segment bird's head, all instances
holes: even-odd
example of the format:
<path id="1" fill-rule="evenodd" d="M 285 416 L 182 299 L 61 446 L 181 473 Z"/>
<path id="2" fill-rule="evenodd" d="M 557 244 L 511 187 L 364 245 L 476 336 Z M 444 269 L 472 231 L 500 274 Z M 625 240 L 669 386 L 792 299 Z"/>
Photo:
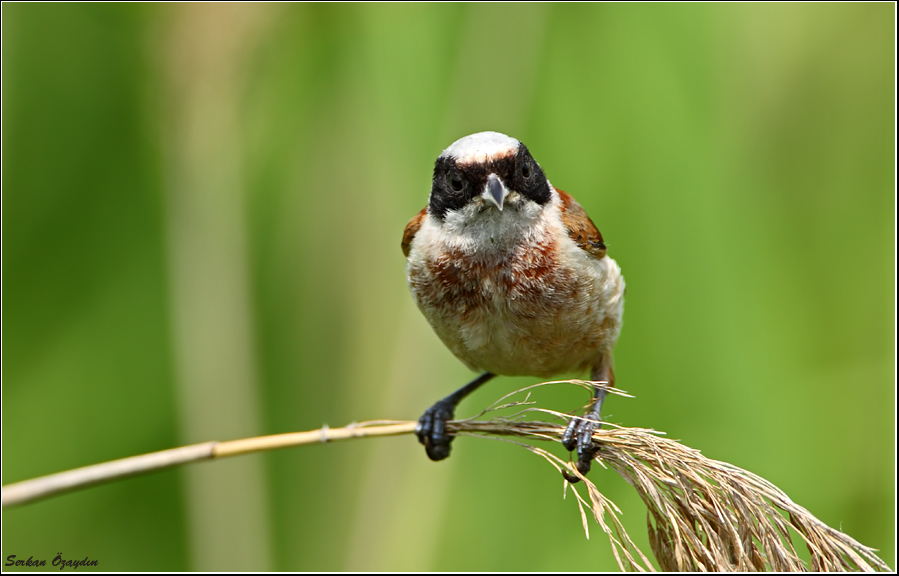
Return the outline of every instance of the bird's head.
<path id="1" fill-rule="evenodd" d="M 506 135 L 495 132 L 480 132 L 459 139 L 442 152 L 436 160 L 428 209 L 428 213 L 438 221 L 461 220 L 468 222 L 483 219 L 492 221 L 503 218 L 519 219 L 525 216 L 522 211 L 535 213 L 552 201 L 552 188 L 542 170 L 523 143 Z"/>

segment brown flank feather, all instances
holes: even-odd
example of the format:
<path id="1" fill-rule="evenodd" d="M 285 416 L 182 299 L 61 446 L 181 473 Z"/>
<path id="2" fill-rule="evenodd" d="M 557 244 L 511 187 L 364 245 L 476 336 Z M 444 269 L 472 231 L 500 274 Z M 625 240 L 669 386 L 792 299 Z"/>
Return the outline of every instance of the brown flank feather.
<path id="1" fill-rule="evenodd" d="M 402 251 L 407 258 L 410 252 L 412 242 L 415 236 L 421 227 L 423 220 L 427 213 L 427 207 L 423 209 L 408 222 L 405 228 L 401 244 Z"/>
<path id="2" fill-rule="evenodd" d="M 566 228 L 571 239 L 581 248 L 597 259 L 605 258 L 606 248 L 601 234 L 584 209 L 573 197 L 560 189 L 556 189 L 562 201 L 561 214 L 562 221 Z"/>

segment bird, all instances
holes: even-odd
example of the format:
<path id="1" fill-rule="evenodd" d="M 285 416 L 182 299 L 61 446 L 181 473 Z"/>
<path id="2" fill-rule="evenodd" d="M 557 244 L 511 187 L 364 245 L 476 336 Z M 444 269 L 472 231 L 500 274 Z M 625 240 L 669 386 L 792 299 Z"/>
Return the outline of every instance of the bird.
<path id="1" fill-rule="evenodd" d="M 419 309 L 442 342 L 467 367 L 481 375 L 433 405 L 420 418 L 414 432 L 432 461 L 448 458 L 453 438 L 445 429 L 460 401 L 496 375 L 550 377 L 589 369 L 591 380 L 614 386 L 613 350 L 621 332 L 625 284 L 619 265 L 608 255 L 603 237 L 583 207 L 570 195 L 552 185 L 523 142 L 507 135 L 490 131 L 471 134 L 453 142 L 436 159 L 427 205 L 405 226 L 401 246 L 406 259 L 407 285 Z M 592 403 L 583 417 L 572 417 L 561 438 L 568 451 L 577 450 L 577 470 L 586 475 L 598 449 L 591 440 L 594 430 L 601 426 L 601 409 L 607 390 L 596 385 Z M 563 472 L 569 481 L 578 481 L 576 476 Z"/>

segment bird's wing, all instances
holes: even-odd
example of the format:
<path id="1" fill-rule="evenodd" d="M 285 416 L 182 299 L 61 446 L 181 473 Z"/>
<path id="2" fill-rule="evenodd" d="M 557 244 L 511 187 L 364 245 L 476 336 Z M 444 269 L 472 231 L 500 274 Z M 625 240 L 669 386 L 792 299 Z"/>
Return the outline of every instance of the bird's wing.
<path id="1" fill-rule="evenodd" d="M 566 228 L 571 239 L 581 248 L 597 259 L 605 258 L 606 248 L 601 234 L 584 209 L 576 200 L 564 191 L 556 189 L 562 201 L 561 212 L 561 219 Z"/>
<path id="2" fill-rule="evenodd" d="M 425 207 L 408 222 L 405 228 L 401 244 L 402 251 L 407 258 L 410 252 L 412 242 L 416 234 L 421 227 L 423 219 L 427 216 L 427 207 Z"/>

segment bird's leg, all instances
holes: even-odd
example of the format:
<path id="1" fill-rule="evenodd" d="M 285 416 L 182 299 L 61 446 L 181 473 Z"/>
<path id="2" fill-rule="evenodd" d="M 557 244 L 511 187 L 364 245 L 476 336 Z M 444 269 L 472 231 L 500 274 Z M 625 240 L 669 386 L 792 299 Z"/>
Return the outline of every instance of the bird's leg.
<path id="1" fill-rule="evenodd" d="M 432 460 L 437 461 L 447 458 L 450 452 L 453 436 L 446 434 L 445 425 L 447 421 L 452 420 L 456 406 L 465 397 L 495 376 L 495 374 L 488 372 L 484 373 L 443 399 L 438 401 L 421 416 L 415 431 L 420 443 L 425 446 L 428 457 Z"/>
<path id="2" fill-rule="evenodd" d="M 593 442 L 592 436 L 594 431 L 602 427 L 601 413 L 602 405 L 608 393 L 603 389 L 596 386 L 594 393 L 594 399 L 590 408 L 582 418 L 571 418 L 561 438 L 562 444 L 570 451 L 577 449 L 578 459 L 576 466 L 578 471 L 584 476 L 589 472 L 594 456 L 599 449 Z M 591 378 L 595 381 L 604 382 L 610 386 L 614 386 L 614 375 L 612 371 L 610 359 L 604 361 L 593 371 Z M 573 483 L 579 481 L 578 477 L 563 471 L 563 474 L 568 481 Z"/>

